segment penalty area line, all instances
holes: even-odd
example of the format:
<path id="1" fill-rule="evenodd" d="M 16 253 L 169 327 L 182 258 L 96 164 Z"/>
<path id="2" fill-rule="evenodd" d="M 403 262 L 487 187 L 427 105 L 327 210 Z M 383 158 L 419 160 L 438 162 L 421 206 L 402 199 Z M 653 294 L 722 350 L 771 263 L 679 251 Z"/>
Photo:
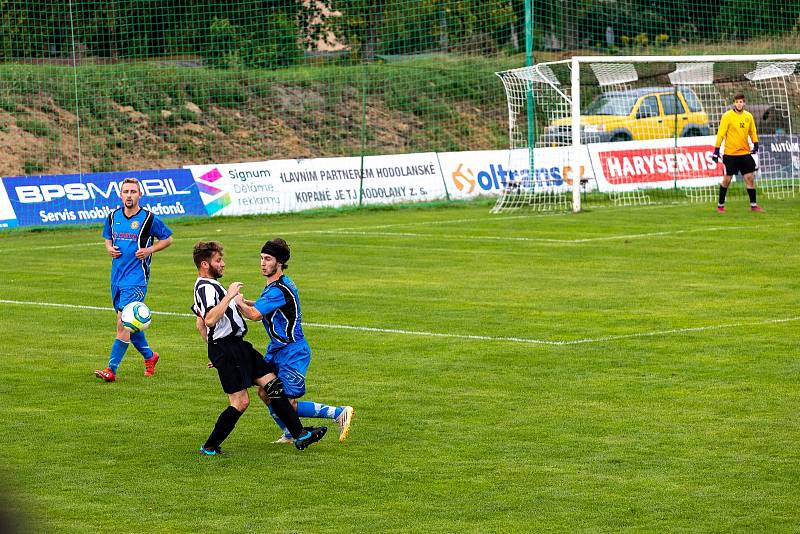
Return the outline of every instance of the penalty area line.
<path id="1" fill-rule="evenodd" d="M 498 342 L 505 342 L 553 346 L 563 346 L 601 343 L 634 338 L 666 336 L 678 334 L 700 332 L 761 325 L 778 324 L 800 321 L 800 316 L 786 318 L 711 325 L 625 334 L 570 340 L 545 340 L 519 337 L 489 336 L 446 333 L 347 325 L 306 322 L 305 326 L 317 328 L 415 336 Z M 0 304 L 20 305 L 105 311 L 114 312 L 113 308 L 108 307 L 55 303 L 23 301 L 0 299 Z M 185 313 L 158 311 L 152 311 L 153 315 L 194 318 L 193 314 Z"/>

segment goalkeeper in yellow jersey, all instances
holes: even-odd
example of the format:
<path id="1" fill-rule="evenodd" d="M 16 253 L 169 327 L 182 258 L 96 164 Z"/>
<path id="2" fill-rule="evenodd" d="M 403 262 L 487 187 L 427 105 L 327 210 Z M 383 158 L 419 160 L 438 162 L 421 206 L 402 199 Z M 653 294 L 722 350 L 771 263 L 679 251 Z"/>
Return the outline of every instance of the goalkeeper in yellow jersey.
<path id="1" fill-rule="evenodd" d="M 765 211 L 756 203 L 756 192 L 754 184 L 754 173 L 757 168 L 752 154 L 757 154 L 759 146 L 755 123 L 752 114 L 745 110 L 745 99 L 743 94 L 736 94 L 734 98 L 733 108 L 723 114 L 716 139 L 713 159 L 716 163 L 720 157 L 720 148 L 723 141 L 725 142 L 725 150 L 722 159 L 725 170 L 723 179 L 720 185 L 717 211 L 721 213 L 725 212 L 725 200 L 728 187 L 734 175 L 741 173 L 745 182 L 750 202 L 750 211 L 759 212 Z M 752 149 L 748 140 L 752 141 Z"/>

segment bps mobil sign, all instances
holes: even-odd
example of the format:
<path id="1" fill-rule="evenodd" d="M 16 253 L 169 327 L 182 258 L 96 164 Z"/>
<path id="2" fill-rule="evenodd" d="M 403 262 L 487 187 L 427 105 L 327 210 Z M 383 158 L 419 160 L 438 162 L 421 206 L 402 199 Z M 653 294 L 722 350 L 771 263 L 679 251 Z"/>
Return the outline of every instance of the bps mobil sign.
<path id="1" fill-rule="evenodd" d="M 141 206 L 162 217 L 193 215 L 206 215 L 205 207 L 200 199 L 194 180 L 187 169 L 162 170 L 63 175 L 26 176 L 3 178 L 3 183 L 20 226 L 44 226 L 64 224 L 85 224 L 99 222 L 120 205 L 120 183 L 127 178 L 135 178 L 140 181 L 143 191 Z"/>

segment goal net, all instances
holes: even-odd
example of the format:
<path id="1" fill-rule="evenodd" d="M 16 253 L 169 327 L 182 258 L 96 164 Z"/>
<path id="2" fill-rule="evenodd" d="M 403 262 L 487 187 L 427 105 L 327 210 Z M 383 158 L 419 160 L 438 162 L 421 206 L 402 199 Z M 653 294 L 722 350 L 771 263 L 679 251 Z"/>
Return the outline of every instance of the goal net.
<path id="1" fill-rule="evenodd" d="M 495 204 L 493 212 L 522 209 L 579 211 L 584 204 L 634 205 L 666 201 L 715 202 L 724 166 L 712 158 L 720 118 L 731 106 L 735 94 L 745 94 L 747 110 L 755 117 L 760 149 L 756 156 L 756 186 L 759 196 L 779 199 L 800 193 L 800 131 L 800 55 L 771 55 L 767 56 L 677 56 L 575 57 L 570 60 L 543 63 L 497 73 L 504 85 L 507 99 L 510 143 L 509 166 L 520 179 L 508 183 Z M 734 178 L 728 197 L 745 196 L 740 175 Z"/>

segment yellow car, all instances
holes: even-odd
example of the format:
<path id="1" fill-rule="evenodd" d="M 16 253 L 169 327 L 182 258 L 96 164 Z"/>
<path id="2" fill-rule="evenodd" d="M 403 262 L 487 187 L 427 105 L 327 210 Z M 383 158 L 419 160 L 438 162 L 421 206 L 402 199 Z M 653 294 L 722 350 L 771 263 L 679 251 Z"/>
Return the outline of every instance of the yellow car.
<path id="1" fill-rule="evenodd" d="M 646 87 L 631 90 L 606 92 L 596 97 L 584 111 L 580 119 L 581 127 L 581 143 L 609 142 L 666 138 L 710 135 L 708 117 L 694 91 L 686 87 Z M 563 146 L 572 144 L 571 131 L 571 118 L 553 120 L 544 131 L 544 146 Z"/>

